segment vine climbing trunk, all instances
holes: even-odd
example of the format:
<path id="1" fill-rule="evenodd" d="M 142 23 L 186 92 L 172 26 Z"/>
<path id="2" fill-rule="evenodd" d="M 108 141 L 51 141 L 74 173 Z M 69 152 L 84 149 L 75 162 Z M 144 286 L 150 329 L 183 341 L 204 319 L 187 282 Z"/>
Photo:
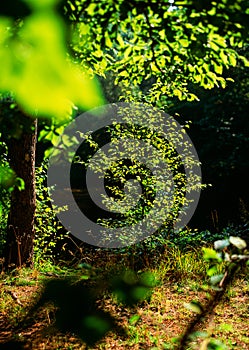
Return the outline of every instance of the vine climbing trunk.
<path id="1" fill-rule="evenodd" d="M 24 266 L 33 267 L 33 249 L 35 232 L 34 223 L 36 205 L 35 182 L 35 159 L 37 132 L 37 120 L 22 116 L 22 132 L 19 138 L 12 137 L 8 143 L 8 153 L 10 165 L 15 172 L 17 177 L 23 178 L 26 187 L 22 190 L 15 188 L 11 194 L 11 205 L 8 220 L 7 236 L 4 255 L 5 261 L 5 267 L 8 269 Z"/>

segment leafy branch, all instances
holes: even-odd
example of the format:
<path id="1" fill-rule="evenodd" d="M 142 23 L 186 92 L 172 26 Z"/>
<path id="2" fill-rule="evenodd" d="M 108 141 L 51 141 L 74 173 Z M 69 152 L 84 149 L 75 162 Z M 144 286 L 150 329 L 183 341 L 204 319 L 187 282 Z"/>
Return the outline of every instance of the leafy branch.
<path id="1" fill-rule="evenodd" d="M 198 304 L 200 303 L 192 302 L 187 305 L 188 308 L 197 313 L 197 314 L 193 321 L 187 327 L 180 341 L 178 350 L 184 350 L 188 343 L 193 337 L 195 335 L 195 331 L 198 325 L 203 323 L 204 320 L 213 316 L 216 306 L 221 302 L 229 287 L 234 281 L 238 275 L 238 272 L 243 270 L 248 264 L 249 256 L 246 243 L 242 238 L 230 236 L 229 239 L 219 240 L 214 243 L 214 249 L 207 248 L 203 248 L 205 260 L 212 263 L 212 265 L 207 272 L 210 277 L 210 286 L 215 292 L 205 306 Z M 227 264 L 226 268 L 223 274 L 217 274 L 219 264 L 226 262 Z M 207 345 L 213 340 L 208 339 L 208 343 L 206 339 L 203 344 Z M 232 249 L 228 252 L 229 245 Z"/>
<path id="2" fill-rule="evenodd" d="M 152 43 L 151 45 L 151 49 L 153 60 L 154 63 L 157 69 L 163 74 L 165 74 L 159 66 L 157 62 L 155 50 L 156 43 L 155 39 L 153 35 L 153 28 L 150 22 L 149 17 L 147 11 L 144 12 L 144 13 L 147 25 L 148 25 L 148 33 Z M 150 7 L 148 7 L 148 10 L 150 10 Z"/>

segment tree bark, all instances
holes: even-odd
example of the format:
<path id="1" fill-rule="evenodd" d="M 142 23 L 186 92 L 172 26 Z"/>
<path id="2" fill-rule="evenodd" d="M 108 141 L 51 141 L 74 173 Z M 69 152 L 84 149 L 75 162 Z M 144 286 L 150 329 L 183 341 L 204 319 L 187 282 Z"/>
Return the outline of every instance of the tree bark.
<path id="1" fill-rule="evenodd" d="M 24 266 L 31 267 L 33 266 L 33 249 L 35 232 L 34 223 L 36 205 L 35 182 L 35 157 L 37 133 L 37 120 L 36 120 L 23 116 L 23 131 L 20 138 L 11 138 L 8 143 L 8 151 L 10 166 L 15 171 L 16 175 L 24 180 L 25 184 L 25 190 L 14 189 L 11 195 L 11 205 L 8 220 L 7 236 L 4 254 L 6 270 Z"/>

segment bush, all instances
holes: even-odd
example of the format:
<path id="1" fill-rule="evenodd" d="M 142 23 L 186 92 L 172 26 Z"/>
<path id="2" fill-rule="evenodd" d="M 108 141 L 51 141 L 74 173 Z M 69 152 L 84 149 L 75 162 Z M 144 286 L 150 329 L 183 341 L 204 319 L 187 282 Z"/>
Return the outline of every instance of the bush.
<path id="1" fill-rule="evenodd" d="M 49 195 L 49 190 L 46 183 L 47 162 L 43 162 L 42 166 L 36 168 L 36 190 L 37 204 L 35 220 L 35 244 L 34 246 L 35 260 L 38 261 L 41 259 L 54 258 L 59 255 L 59 254 L 63 248 L 63 244 L 68 234 L 58 220 L 55 215 L 66 208 L 52 208 L 51 199 Z"/>
<path id="2" fill-rule="evenodd" d="M 6 240 L 7 226 L 8 215 L 10 204 L 10 193 L 7 188 L 4 187 L 1 180 L 0 182 L 0 253 L 2 256 L 4 245 Z M 5 143 L 1 142 L 0 143 L 0 163 L 2 168 L 10 166 L 8 165 L 7 156 L 7 149 Z"/>

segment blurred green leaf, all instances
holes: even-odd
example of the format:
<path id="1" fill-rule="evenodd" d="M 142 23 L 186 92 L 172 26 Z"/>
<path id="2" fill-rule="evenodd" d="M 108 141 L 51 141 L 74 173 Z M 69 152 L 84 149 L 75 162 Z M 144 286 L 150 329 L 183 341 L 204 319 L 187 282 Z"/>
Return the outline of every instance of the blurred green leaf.
<path id="1" fill-rule="evenodd" d="M 200 313 L 202 312 L 202 307 L 200 303 L 198 302 L 193 301 L 189 303 L 184 303 L 184 307 L 189 310 L 199 314 Z"/>
<path id="2" fill-rule="evenodd" d="M 115 277 L 112 282 L 112 290 L 114 294 L 117 297 L 118 301 L 130 306 L 135 304 L 148 298 L 151 294 L 152 290 L 152 286 L 155 285 L 149 277 L 148 273 L 145 275 L 137 276 L 133 270 L 129 270 L 124 272 L 124 273 L 120 275 Z"/>
<path id="3" fill-rule="evenodd" d="M 82 324 L 85 329 L 85 331 L 87 330 L 90 332 L 92 332 L 100 338 L 107 332 L 111 329 L 111 325 L 107 320 L 102 317 L 93 315 L 89 316 L 88 316 L 83 319 Z"/>
<path id="4" fill-rule="evenodd" d="M 215 260 L 220 261 L 222 260 L 218 254 L 214 249 L 208 248 L 202 248 L 203 252 L 204 252 L 203 256 L 204 260 L 210 261 L 208 260 Z"/>
<path id="5" fill-rule="evenodd" d="M 134 325 L 140 320 L 141 316 L 137 314 L 133 315 L 132 318 L 131 316 L 129 320 L 129 324 Z"/>
<path id="6" fill-rule="evenodd" d="M 16 175 L 14 171 L 9 167 L 5 166 L 0 166 L 0 186 L 4 187 L 3 188 L 8 190 L 11 191 L 13 190 L 16 184 Z"/>
<path id="7" fill-rule="evenodd" d="M 211 276 L 210 281 L 210 282 L 212 285 L 216 285 L 223 279 L 224 275 L 225 274 L 219 274 L 217 275 Z"/>
<path id="8" fill-rule="evenodd" d="M 196 331 L 192 333 L 189 335 L 190 340 L 191 339 L 200 338 L 207 338 L 208 336 L 208 332 L 202 331 Z"/>
<path id="9" fill-rule="evenodd" d="M 51 6 L 56 2 L 52 0 L 48 0 L 43 3 L 31 1 L 27 2 L 33 6 L 33 13 L 25 19 L 19 27 L 8 19 L 4 18 L 0 18 L 0 56 L 1 62 L 0 71 L 1 77 L 0 90 L 4 91 L 8 90 L 13 92 L 16 100 L 23 109 L 30 115 L 36 115 L 49 118 L 55 118 L 60 122 L 66 120 L 71 113 L 74 104 L 82 108 L 88 109 L 103 104 L 104 100 L 101 94 L 100 88 L 96 80 L 89 77 L 88 72 L 69 60 L 65 43 L 65 28 L 63 23 Z M 17 34 L 13 35 L 14 30 Z"/>
<path id="10" fill-rule="evenodd" d="M 220 341 L 215 339 L 211 339 L 208 343 L 207 346 L 207 350 L 228 350 L 227 346 Z"/>
<path id="11" fill-rule="evenodd" d="M 207 275 L 210 276 L 212 276 L 217 273 L 217 265 L 215 265 L 211 267 L 207 270 Z"/>

